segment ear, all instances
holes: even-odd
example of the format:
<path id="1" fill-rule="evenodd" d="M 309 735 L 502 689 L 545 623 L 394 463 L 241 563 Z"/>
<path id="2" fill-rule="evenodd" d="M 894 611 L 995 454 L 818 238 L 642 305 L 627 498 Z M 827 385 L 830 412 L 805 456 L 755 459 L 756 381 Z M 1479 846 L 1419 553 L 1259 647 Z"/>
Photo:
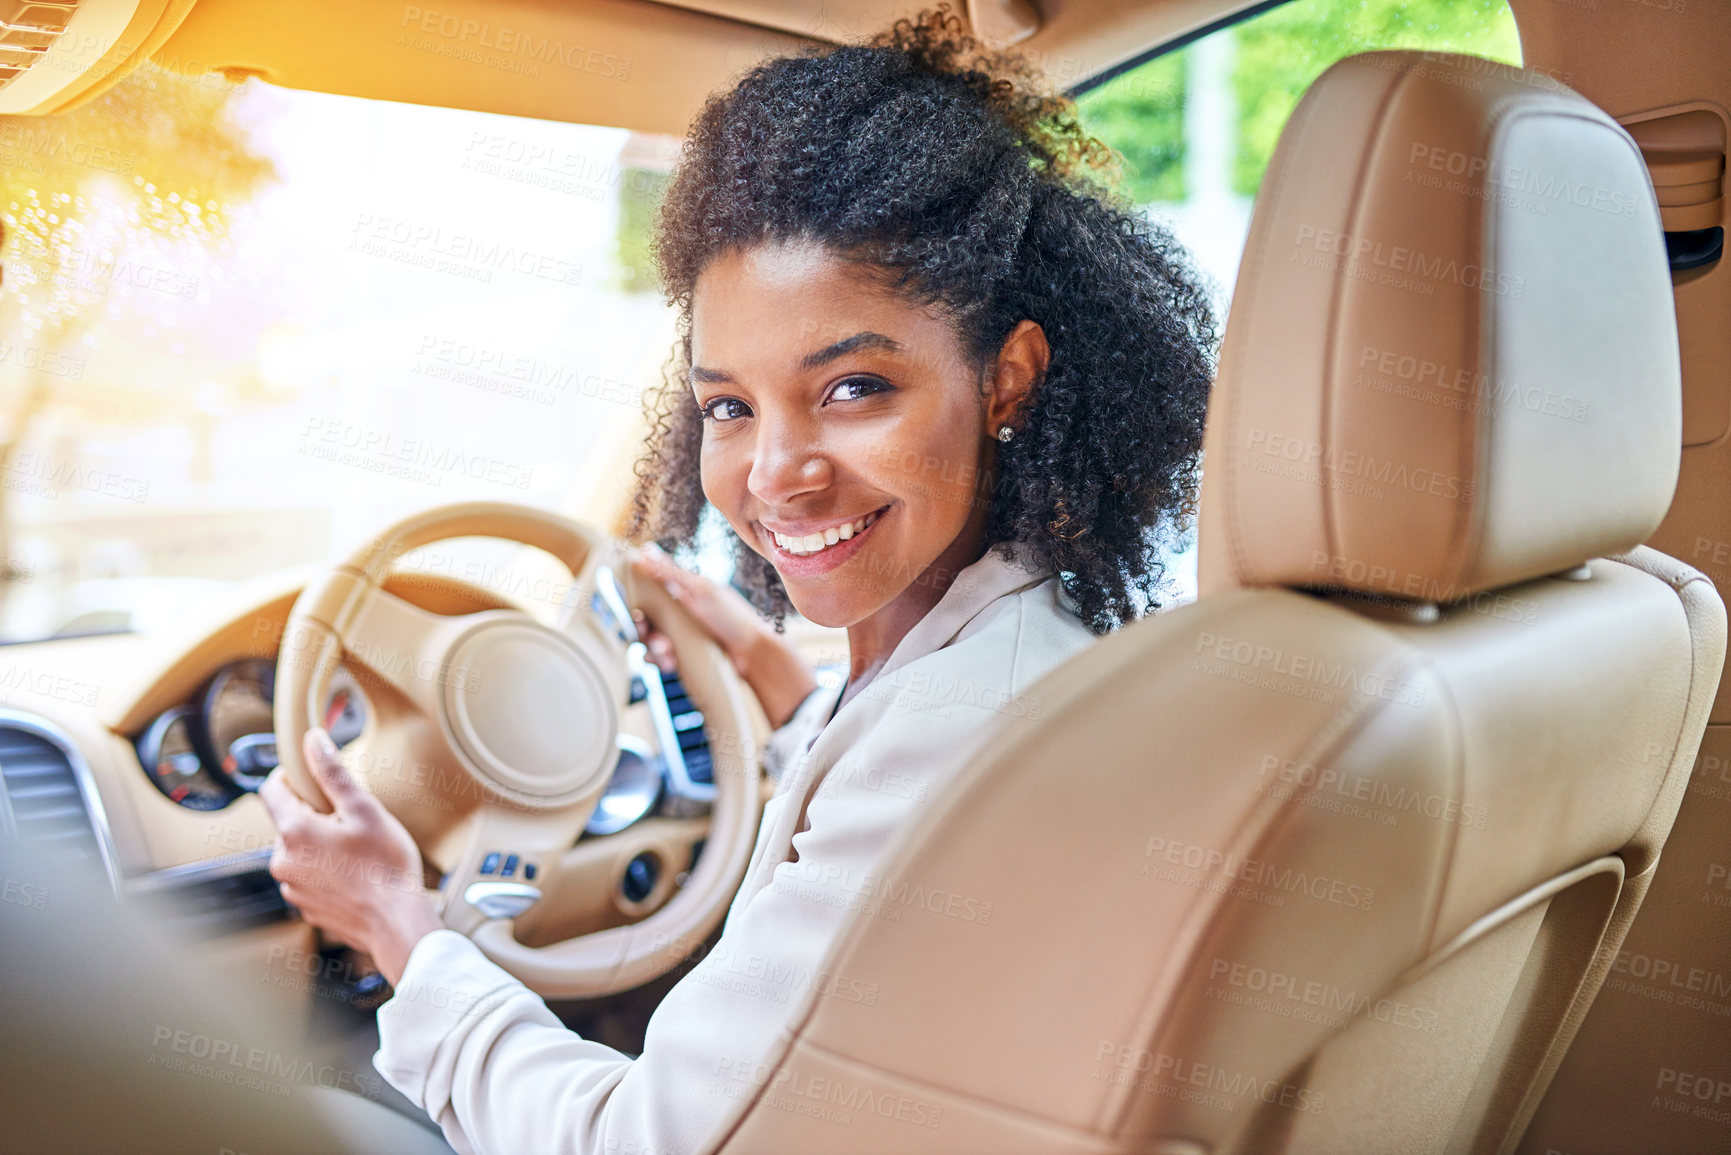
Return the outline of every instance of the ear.
<path id="1" fill-rule="evenodd" d="M 1032 320 L 1024 319 L 1018 323 L 1007 337 L 990 371 L 987 382 L 986 436 L 993 439 L 1001 425 L 1008 424 L 1019 432 L 1024 412 L 1034 390 L 1044 378 L 1050 361 L 1050 350 L 1042 327 Z"/>

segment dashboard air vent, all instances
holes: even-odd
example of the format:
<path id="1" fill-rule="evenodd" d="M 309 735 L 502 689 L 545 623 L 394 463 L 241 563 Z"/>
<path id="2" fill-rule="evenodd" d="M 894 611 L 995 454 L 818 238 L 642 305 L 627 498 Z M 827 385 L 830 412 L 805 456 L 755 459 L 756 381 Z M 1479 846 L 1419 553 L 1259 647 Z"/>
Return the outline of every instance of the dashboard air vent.
<path id="1" fill-rule="evenodd" d="M 86 864 L 99 871 L 108 868 L 101 836 L 69 754 L 61 745 L 36 731 L 10 725 L 0 725 L 0 777 L 13 830 L 19 839 L 55 862 Z"/>
<path id="2" fill-rule="evenodd" d="M 264 868 L 232 872 L 212 871 L 191 874 L 173 884 L 157 888 L 146 896 L 164 916 L 171 920 L 179 933 L 205 938 L 275 922 L 289 917 L 290 909 L 273 877 Z"/>
<path id="3" fill-rule="evenodd" d="M 714 772 L 711 752 L 703 725 L 704 719 L 686 692 L 678 675 L 663 673 L 663 682 L 673 728 L 683 753 L 688 775 L 694 783 L 714 784 Z"/>

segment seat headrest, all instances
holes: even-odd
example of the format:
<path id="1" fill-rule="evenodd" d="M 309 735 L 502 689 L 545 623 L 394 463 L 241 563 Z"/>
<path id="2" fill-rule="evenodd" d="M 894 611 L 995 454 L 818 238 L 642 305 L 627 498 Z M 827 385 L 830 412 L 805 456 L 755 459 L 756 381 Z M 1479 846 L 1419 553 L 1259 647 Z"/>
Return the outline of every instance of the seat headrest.
<path id="1" fill-rule="evenodd" d="M 1259 193 L 1226 328 L 1205 443 L 1200 535 L 1202 592 L 1261 585 L 1337 588 L 1438 603 L 1545 575 L 1641 544 L 1658 526 L 1672 499 L 1680 461 L 1681 389 L 1678 341 L 1662 227 L 1643 159 L 1627 133 L 1594 105 L 1544 75 L 1465 56 L 1389 51 L 1342 59 L 1315 82 L 1286 126 Z"/>

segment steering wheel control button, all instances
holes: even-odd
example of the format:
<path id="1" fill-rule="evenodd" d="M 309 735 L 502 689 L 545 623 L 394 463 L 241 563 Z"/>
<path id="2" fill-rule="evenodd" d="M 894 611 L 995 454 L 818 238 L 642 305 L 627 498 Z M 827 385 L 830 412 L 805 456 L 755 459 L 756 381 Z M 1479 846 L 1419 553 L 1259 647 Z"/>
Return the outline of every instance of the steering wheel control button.
<path id="1" fill-rule="evenodd" d="M 469 885 L 464 894 L 465 901 L 489 919 L 515 919 L 540 900 L 542 894 L 538 888 L 517 883 L 493 882 L 477 882 Z"/>
<path id="2" fill-rule="evenodd" d="M 486 855 L 479 869 L 479 873 L 485 875 L 493 875 L 498 869 L 501 856 L 495 852 Z"/>
<path id="3" fill-rule="evenodd" d="M 460 638 L 449 654 L 450 677 L 443 680 L 444 706 L 454 744 L 481 779 L 511 803 L 536 808 L 569 804 L 596 788 L 612 768 L 618 718 L 617 693 L 588 654 L 571 638 L 533 622 L 508 619 L 481 624 Z"/>

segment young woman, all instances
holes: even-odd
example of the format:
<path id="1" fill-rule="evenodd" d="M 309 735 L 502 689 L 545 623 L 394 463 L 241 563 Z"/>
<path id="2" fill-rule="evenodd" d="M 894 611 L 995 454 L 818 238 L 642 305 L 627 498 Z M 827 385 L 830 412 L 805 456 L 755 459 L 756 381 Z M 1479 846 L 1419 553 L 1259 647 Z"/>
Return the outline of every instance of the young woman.
<path id="1" fill-rule="evenodd" d="M 779 783 L 719 941 L 658 1006 L 636 1059 L 567 1031 L 537 997 L 438 920 L 425 894 L 353 883 L 352 878 L 418 876 L 419 853 L 399 824 L 346 776 L 318 730 L 308 735 L 307 757 L 337 809 L 317 816 L 275 779 L 265 788 L 285 848 L 273 870 L 305 917 L 372 955 L 397 992 L 380 1012 L 380 1073 L 433 1116 L 459 1151 L 686 1152 L 713 1146 L 769 1079 L 803 999 L 841 996 L 824 967 L 827 950 L 851 918 L 897 915 L 881 854 L 997 726 L 1039 711 L 1038 679 L 1107 631 L 1159 603 L 1160 554 L 1191 521 L 1213 345 L 1213 317 L 1172 241 L 1107 189 L 1111 156 L 1019 56 L 983 53 L 943 9 L 862 44 L 769 61 L 707 104 L 693 127 L 659 219 L 656 255 L 683 333 L 640 472 L 631 538 L 689 547 L 709 506 L 735 535 L 740 577 L 756 609 L 647 549 L 640 564 L 679 596 L 727 649 L 777 726 L 764 761 Z M 846 687 L 821 690 L 779 631 L 787 609 L 848 632 Z M 380 868 L 323 876 L 292 863 L 359 860 Z"/>

